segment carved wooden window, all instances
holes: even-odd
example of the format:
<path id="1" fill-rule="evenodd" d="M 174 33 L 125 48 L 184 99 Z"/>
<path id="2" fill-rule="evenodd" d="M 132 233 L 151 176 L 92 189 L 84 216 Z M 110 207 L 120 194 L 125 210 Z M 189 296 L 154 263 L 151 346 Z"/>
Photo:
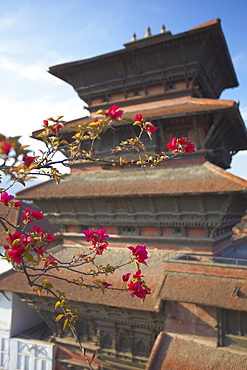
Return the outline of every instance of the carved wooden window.
<path id="1" fill-rule="evenodd" d="M 108 349 L 112 348 L 112 338 L 110 334 L 106 334 L 105 337 L 104 335 L 101 341 L 101 347 L 104 349 Z"/>
<path id="2" fill-rule="evenodd" d="M 122 226 L 118 228 L 119 230 L 119 234 L 122 235 L 137 235 L 138 233 L 138 228 L 133 226 Z"/>
<path id="3" fill-rule="evenodd" d="M 121 336 L 120 340 L 119 341 L 119 351 L 122 352 L 128 352 L 129 350 L 129 343 L 126 337 L 125 336 Z"/>
<path id="4" fill-rule="evenodd" d="M 135 350 L 135 354 L 138 356 L 147 356 L 147 350 L 145 344 L 144 345 L 143 340 L 142 342 L 141 340 L 137 342 Z"/>
<path id="5" fill-rule="evenodd" d="M 87 322 L 84 320 L 82 319 L 78 322 L 77 329 L 81 339 L 83 340 L 84 339 L 91 340 L 89 333 L 89 326 Z"/>

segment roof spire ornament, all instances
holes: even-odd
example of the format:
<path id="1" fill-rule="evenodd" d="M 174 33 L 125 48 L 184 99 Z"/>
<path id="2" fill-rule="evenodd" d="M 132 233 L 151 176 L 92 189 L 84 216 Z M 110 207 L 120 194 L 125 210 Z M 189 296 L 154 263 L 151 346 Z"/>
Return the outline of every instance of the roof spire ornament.
<path id="1" fill-rule="evenodd" d="M 145 38 L 152 36 L 151 35 L 151 31 L 150 27 L 148 27 L 145 34 Z"/>
<path id="2" fill-rule="evenodd" d="M 131 40 L 132 42 L 136 41 L 136 33 L 134 33 Z"/>
<path id="3" fill-rule="evenodd" d="M 163 24 L 161 28 L 160 34 L 161 32 L 161 34 L 166 32 L 166 30 L 164 24 Z"/>

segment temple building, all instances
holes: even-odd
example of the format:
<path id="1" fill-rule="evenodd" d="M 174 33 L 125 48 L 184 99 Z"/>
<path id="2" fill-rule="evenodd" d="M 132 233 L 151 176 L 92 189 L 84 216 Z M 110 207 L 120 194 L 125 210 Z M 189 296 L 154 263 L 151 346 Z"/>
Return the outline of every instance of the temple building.
<path id="1" fill-rule="evenodd" d="M 123 140 L 137 135 L 133 123 L 135 114 L 140 113 L 159 128 L 146 143 L 148 153 L 162 153 L 173 137 L 187 136 L 196 146 L 196 153 L 184 154 L 167 162 L 167 167 L 143 168 L 84 162 L 74 164 L 59 186 L 52 180 L 18 192 L 18 199 L 34 202 L 44 213 L 52 224 L 59 228 L 59 243 L 49 248 L 59 260 L 69 260 L 75 253 L 84 251 L 87 246 L 81 230 L 105 227 L 110 235 L 108 251 L 101 256 L 102 264 L 109 262 L 115 266 L 129 256 L 125 246 L 146 244 L 149 253 L 148 266 L 142 269 L 153 292 L 143 304 L 126 293 L 117 293 L 110 290 L 100 296 L 99 291 L 78 290 L 61 281 L 58 289 L 66 291 L 72 305 L 79 308 L 78 333 L 90 356 L 96 353 L 93 365 L 97 370 L 221 369 L 245 370 L 247 361 L 247 243 L 245 233 L 234 239 L 232 228 L 239 223 L 246 210 L 247 200 L 247 181 L 226 172 L 235 153 L 247 149 L 247 133 L 237 102 L 218 99 L 225 89 L 239 86 L 219 20 L 216 19 L 185 32 L 174 35 L 163 27 L 160 34 L 152 36 L 148 31 L 145 38 L 125 44 L 124 49 L 85 60 L 67 63 L 51 67 L 48 72 L 73 86 L 81 99 L 88 104 L 90 116 L 67 122 L 60 134 L 68 141 L 72 140 L 73 125 L 91 121 L 96 118 L 98 109 L 107 109 L 116 103 L 124 110 L 125 121 L 102 135 L 95 148 L 97 154 L 106 155 Z M 7 359 L 11 352 L 12 363 L 16 360 L 16 369 L 21 370 L 24 362 L 27 370 L 69 369 L 76 370 L 88 368 L 77 345 L 67 330 L 62 332 L 60 324 L 55 322 L 54 301 L 52 297 L 34 295 L 25 281 L 25 275 L 11 271 L 0 275 L 0 289 L 4 294 L 4 305 L 18 315 L 11 302 L 18 301 L 21 308 L 26 305 L 35 318 L 35 325 L 23 324 L 20 330 L 11 329 L 11 319 L 0 327 L 0 338 L 6 340 L 0 350 L 0 369 L 11 369 Z M 28 350 L 27 340 L 41 351 L 43 368 L 32 365 L 39 358 L 37 349 L 32 358 Z M 108 279 L 111 284 L 121 284 L 122 269 Z M 23 351 L 13 356 L 12 341 L 23 343 Z M 67 271 L 64 276 L 69 279 L 71 275 Z"/>

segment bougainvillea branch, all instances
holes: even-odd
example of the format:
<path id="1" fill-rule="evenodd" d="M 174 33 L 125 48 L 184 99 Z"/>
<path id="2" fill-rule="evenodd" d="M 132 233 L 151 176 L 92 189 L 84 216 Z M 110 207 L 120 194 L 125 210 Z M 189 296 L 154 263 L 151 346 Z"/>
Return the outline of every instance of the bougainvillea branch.
<path id="1" fill-rule="evenodd" d="M 109 236 L 105 228 L 98 229 L 84 230 L 82 236 L 90 246 L 82 253 L 77 253 L 68 261 L 60 261 L 56 256 L 49 252 L 49 244 L 53 242 L 55 236 L 50 234 L 48 230 L 44 230 L 35 223 L 44 218 L 43 212 L 27 207 L 21 213 L 22 226 L 12 224 L 9 219 L 10 211 L 20 212 L 22 203 L 7 191 L 11 186 L 6 189 L 0 189 L 0 202 L 6 211 L 0 218 L 0 222 L 6 233 L 4 248 L 5 252 L 3 256 L 13 267 L 17 271 L 25 274 L 28 282 L 33 291 L 40 295 L 44 292 L 53 296 L 56 301 L 54 309 L 60 311 L 55 320 L 63 322 L 63 329 L 69 327 L 74 337 L 78 342 L 89 369 L 93 369 L 75 329 L 75 324 L 78 319 L 77 309 L 72 310 L 64 292 L 60 290 L 59 283 L 65 283 L 105 293 L 106 290 L 124 291 L 134 297 L 144 301 L 151 291 L 140 267 L 142 265 L 148 266 L 148 253 L 145 245 L 128 246 L 129 256 L 125 262 L 121 261 L 116 265 L 98 263 L 98 258 L 107 251 Z M 195 151 L 194 144 L 185 137 L 179 138 L 175 137 L 166 146 L 163 152 L 151 154 L 147 152 L 145 141 L 152 138 L 158 129 L 152 122 L 143 118 L 142 114 L 136 114 L 133 125 L 139 129 L 139 134 L 130 138 L 126 138 L 104 155 L 96 154 L 95 143 L 106 130 L 113 129 L 122 122 L 130 120 L 123 117 L 123 111 L 116 104 L 106 110 L 99 110 L 96 117 L 90 122 L 86 122 L 72 127 L 73 133 L 69 142 L 63 139 L 62 131 L 67 122 L 62 120 L 63 116 L 59 116 L 55 119 L 49 118 L 44 120 L 42 128 L 36 138 L 42 140 L 46 149 L 38 155 L 30 154 L 29 146 L 20 144 L 19 137 L 7 137 L 0 134 L 0 170 L 6 175 L 10 175 L 13 183 L 17 181 L 24 185 L 30 179 L 37 176 L 47 176 L 59 183 L 63 177 L 62 173 L 54 166 L 58 164 L 70 166 L 75 163 L 94 162 L 116 166 L 127 166 L 154 167 L 158 165 L 164 165 L 167 160 L 181 153 L 190 153 Z M 122 275 L 120 287 L 113 284 L 109 277 L 121 268 L 126 270 L 131 263 L 135 266 L 135 272 L 126 272 Z M 65 158 L 59 160 L 55 159 L 58 152 L 64 154 Z M 85 141 L 90 144 L 88 150 L 83 149 Z M 124 152 L 129 152 L 134 155 L 124 157 Z M 64 276 L 63 271 L 68 271 L 71 277 Z"/>

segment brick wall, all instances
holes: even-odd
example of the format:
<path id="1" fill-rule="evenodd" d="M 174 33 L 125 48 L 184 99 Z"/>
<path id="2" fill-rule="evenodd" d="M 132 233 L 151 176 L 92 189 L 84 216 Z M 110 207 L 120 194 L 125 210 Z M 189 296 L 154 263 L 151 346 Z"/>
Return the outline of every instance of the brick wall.
<path id="1" fill-rule="evenodd" d="M 204 339 L 213 340 L 216 347 L 217 341 L 217 312 L 215 307 L 211 307 L 201 306 L 195 304 L 179 302 L 171 302 L 167 301 L 165 305 L 165 332 L 167 332 L 197 336 Z"/>

